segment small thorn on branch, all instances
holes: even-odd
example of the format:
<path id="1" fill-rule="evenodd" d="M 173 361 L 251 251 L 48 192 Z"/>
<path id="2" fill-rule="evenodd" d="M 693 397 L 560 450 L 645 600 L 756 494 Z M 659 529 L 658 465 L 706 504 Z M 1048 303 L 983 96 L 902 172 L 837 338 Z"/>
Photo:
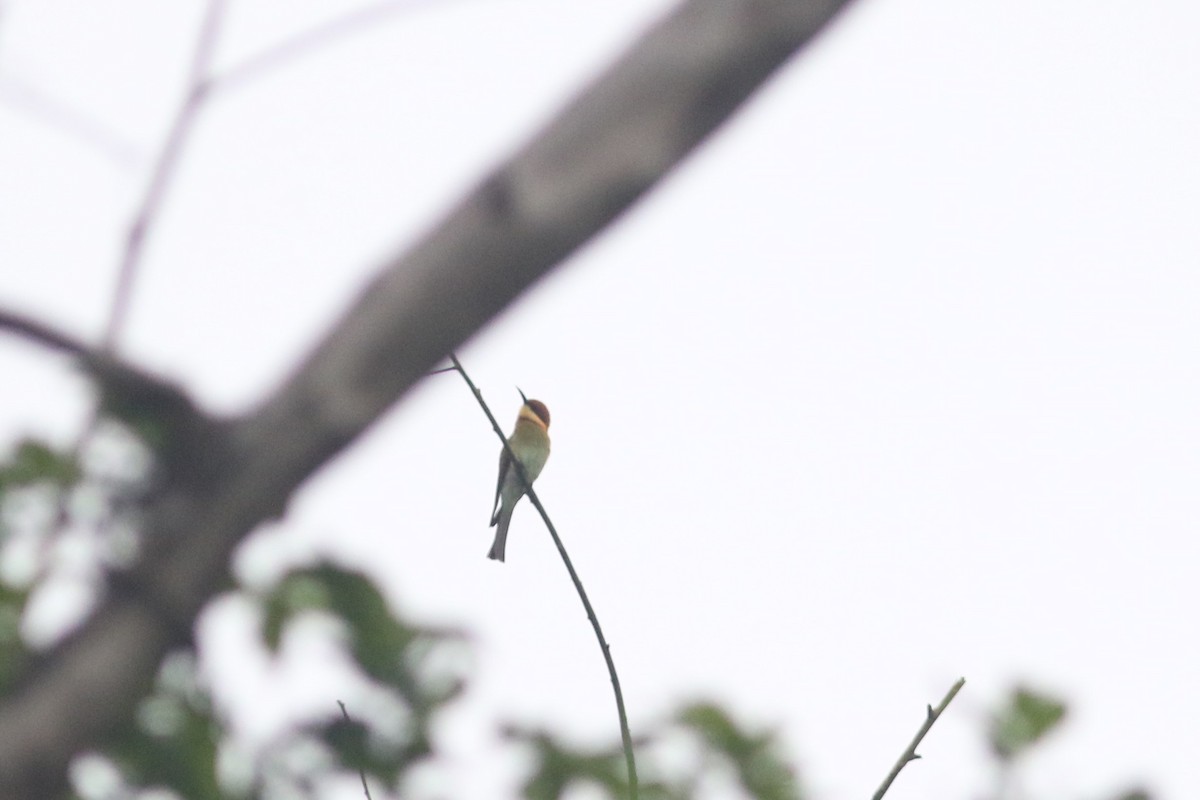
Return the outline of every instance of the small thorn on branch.
<path id="1" fill-rule="evenodd" d="M 925 721 L 911 742 L 873 796 L 872 800 L 881 800 L 903 768 L 910 762 L 922 758 L 915 751 L 935 722 L 965 684 L 965 678 L 960 678 L 950 689 L 936 708 L 927 705 L 927 715 Z"/>

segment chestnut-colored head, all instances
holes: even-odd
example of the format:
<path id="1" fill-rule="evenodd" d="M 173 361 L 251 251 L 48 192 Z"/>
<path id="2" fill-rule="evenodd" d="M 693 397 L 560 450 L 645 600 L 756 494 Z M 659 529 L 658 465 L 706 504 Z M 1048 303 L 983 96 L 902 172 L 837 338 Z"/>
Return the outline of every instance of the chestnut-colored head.
<path id="1" fill-rule="evenodd" d="M 550 414 L 546 405 L 541 401 L 534 399 L 527 399 L 522 410 L 524 412 L 526 409 L 534 415 L 548 428 L 550 423 Z"/>

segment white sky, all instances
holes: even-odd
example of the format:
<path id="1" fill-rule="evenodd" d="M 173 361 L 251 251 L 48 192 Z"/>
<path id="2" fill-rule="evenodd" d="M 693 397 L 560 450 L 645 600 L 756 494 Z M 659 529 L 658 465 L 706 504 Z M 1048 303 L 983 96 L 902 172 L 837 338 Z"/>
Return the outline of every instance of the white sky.
<path id="1" fill-rule="evenodd" d="M 1167 799 L 1194 794 L 1200 663 L 1196 632 L 1200 448 L 1200 152 L 1200 12 L 1192 2 L 863 0 L 666 183 L 460 353 L 502 420 L 516 413 L 516 384 L 551 407 L 554 454 L 537 486 L 580 570 L 613 647 L 636 735 L 683 698 L 712 694 L 758 722 L 779 724 L 819 800 L 868 797 L 934 703 L 960 674 L 969 683 L 888 797 L 979 797 L 990 787 L 981 736 L 984 713 L 1016 679 L 1066 695 L 1071 722 L 1022 772 L 1023 786 L 1040 797 L 1094 798 L 1142 779 Z M 214 411 L 243 411 L 271 390 L 392 250 L 424 229 L 486 167 L 510 150 L 668 3 L 449 0 L 421 3 L 290 64 L 219 93 L 204 113 L 149 248 L 123 345 L 129 356 L 183 381 Z M 442 727 L 450 768 L 427 779 L 446 796 L 489 798 L 520 772 L 493 733 L 498 720 L 541 721 L 593 742 L 617 736 L 610 690 L 597 647 L 558 557 L 531 508 L 517 510 L 505 566 L 486 561 L 497 442 L 457 377 L 435 376 L 300 494 L 281 529 L 263 533 L 244 559 L 253 574 L 287 553 L 334 552 L 376 574 L 406 611 L 465 626 L 477 635 L 475 683 Z M 8 0 L 0 14 L 0 302 L 94 339 L 102 325 L 123 230 L 177 98 L 201 4 Z M 303 669 L 274 673 L 245 657 L 246 618 L 230 607 L 205 621 L 217 674 L 251 738 L 265 736 L 290 713 L 355 699 L 336 667 L 310 652 Z M 86 397 L 68 365 L 23 345 L 1 345 L 0 362 L 11 389 L 0 398 L 0 434 L 7 442 L 32 429 L 68 441 Z M 233 0 L 216 61 L 225 68 L 349 7 L 330 1 Z M 107 151 L 81 142 L 29 108 L 31 93 L 50 97 L 112 134 Z"/>

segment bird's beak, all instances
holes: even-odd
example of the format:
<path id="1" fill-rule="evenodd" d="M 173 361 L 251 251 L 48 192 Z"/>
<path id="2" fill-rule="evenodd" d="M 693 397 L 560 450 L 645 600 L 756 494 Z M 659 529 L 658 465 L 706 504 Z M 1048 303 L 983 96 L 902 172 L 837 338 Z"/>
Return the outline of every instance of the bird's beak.
<path id="1" fill-rule="evenodd" d="M 518 386 L 517 388 L 518 392 L 522 398 L 523 404 L 528 404 L 528 400 L 522 391 Z"/>

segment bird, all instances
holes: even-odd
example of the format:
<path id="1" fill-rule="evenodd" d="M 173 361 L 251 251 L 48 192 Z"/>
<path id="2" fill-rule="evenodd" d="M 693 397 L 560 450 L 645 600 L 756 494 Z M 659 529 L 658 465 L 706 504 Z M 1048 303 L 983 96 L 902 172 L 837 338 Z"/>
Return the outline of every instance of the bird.
<path id="1" fill-rule="evenodd" d="M 509 448 L 503 448 L 500 454 L 497 486 L 490 526 L 498 528 L 487 557 L 504 563 L 507 534 L 514 508 L 526 491 L 526 487 L 512 462 L 509 452 L 510 447 L 522 465 L 527 479 L 531 485 L 541 473 L 550 453 L 550 439 L 548 433 L 550 415 L 547 406 L 541 401 L 528 399 L 518 387 L 523 402 L 512 434 L 508 439 Z"/>

